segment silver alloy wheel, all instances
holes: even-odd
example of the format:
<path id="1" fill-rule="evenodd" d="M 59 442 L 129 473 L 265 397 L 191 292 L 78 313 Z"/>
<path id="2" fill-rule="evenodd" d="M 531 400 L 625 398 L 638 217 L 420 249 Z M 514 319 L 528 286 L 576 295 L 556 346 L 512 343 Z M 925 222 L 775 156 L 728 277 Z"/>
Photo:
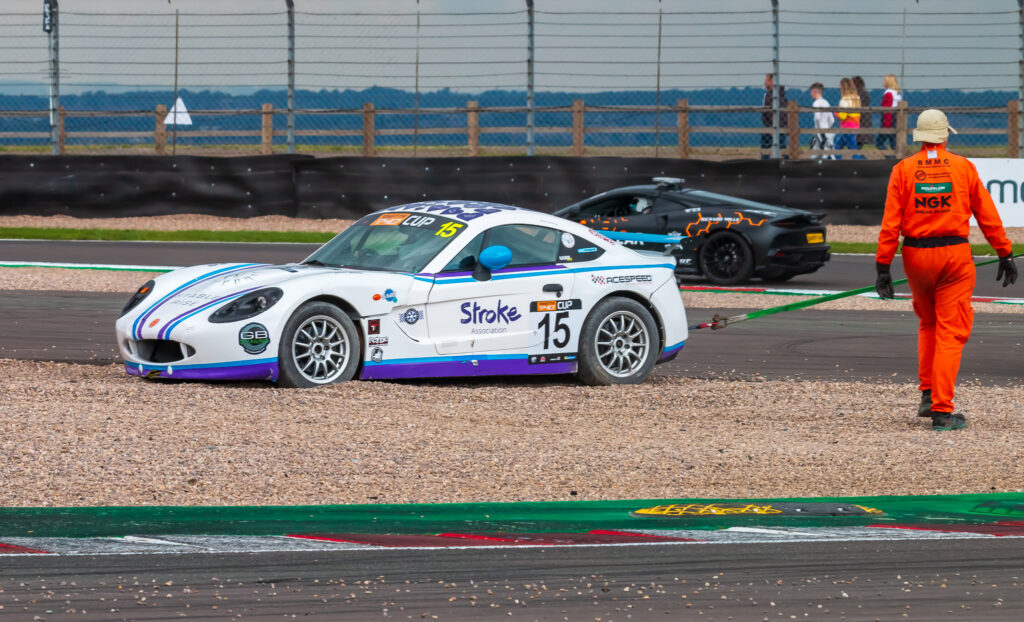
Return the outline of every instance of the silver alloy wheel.
<path id="1" fill-rule="evenodd" d="M 291 346 L 292 358 L 299 373 L 310 382 L 321 384 L 329 383 L 336 379 L 345 368 L 352 351 L 343 327 L 336 319 L 326 315 L 315 315 L 305 320 L 294 333 Z"/>
<path id="2" fill-rule="evenodd" d="M 629 311 L 617 311 L 604 318 L 597 330 L 595 345 L 599 363 L 606 372 L 616 377 L 628 377 L 641 368 L 647 358 L 650 345 L 650 336 L 646 326 L 639 316 Z"/>

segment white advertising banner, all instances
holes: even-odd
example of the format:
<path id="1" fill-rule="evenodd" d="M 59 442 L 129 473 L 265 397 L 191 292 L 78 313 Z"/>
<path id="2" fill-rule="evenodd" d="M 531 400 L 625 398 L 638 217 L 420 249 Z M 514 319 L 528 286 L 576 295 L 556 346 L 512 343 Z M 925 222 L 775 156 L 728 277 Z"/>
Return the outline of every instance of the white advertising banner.
<path id="1" fill-rule="evenodd" d="M 977 167 L 980 178 L 992 197 L 1005 227 L 1024 227 L 1024 159 L 988 158 L 973 158 L 969 160 Z"/>

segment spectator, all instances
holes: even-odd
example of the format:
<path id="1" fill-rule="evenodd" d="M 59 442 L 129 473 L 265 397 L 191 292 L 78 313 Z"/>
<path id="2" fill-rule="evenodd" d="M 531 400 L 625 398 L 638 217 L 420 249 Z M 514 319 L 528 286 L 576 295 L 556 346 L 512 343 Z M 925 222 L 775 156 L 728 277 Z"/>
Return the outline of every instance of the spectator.
<path id="1" fill-rule="evenodd" d="M 903 99 L 899 89 L 898 80 L 894 74 L 887 74 L 883 80 L 883 85 L 886 89 L 881 101 L 881 106 L 887 108 L 896 108 Z M 877 134 L 875 141 L 876 148 L 880 151 L 886 148 L 887 141 L 890 149 L 895 149 L 895 134 Z M 883 113 L 881 117 L 881 128 L 891 128 L 895 126 L 895 116 L 891 113 Z M 885 158 L 895 158 L 895 155 L 886 155 Z"/>
<path id="2" fill-rule="evenodd" d="M 821 150 L 832 151 L 834 147 L 834 135 L 830 133 L 815 133 L 812 137 L 810 148 L 814 150 Z M 827 108 L 831 105 L 823 96 L 823 86 L 819 81 L 810 86 L 810 93 L 813 99 L 812 107 L 817 108 Z M 829 129 L 833 127 L 835 119 L 831 112 L 823 111 L 813 113 L 814 127 L 818 129 Z M 834 154 L 828 153 L 826 154 L 812 154 L 810 158 L 834 159 Z"/>
<path id="3" fill-rule="evenodd" d="M 871 106 L 871 97 L 863 77 L 855 75 L 852 79 L 860 99 L 860 106 L 866 108 Z M 872 115 L 869 111 L 860 115 L 860 128 L 873 128 Z M 859 149 L 863 149 L 863 145 L 870 142 L 870 134 L 856 134 L 856 141 Z"/>
<path id="4" fill-rule="evenodd" d="M 841 97 L 838 108 L 859 108 L 860 100 L 851 78 L 842 78 L 840 82 Z M 860 127 L 860 113 L 854 112 L 837 112 L 836 115 L 839 119 L 841 128 L 848 129 L 855 129 Z M 840 133 L 834 143 L 837 150 L 847 148 L 851 150 L 857 150 L 857 144 L 854 134 L 848 134 Z M 842 157 L 837 155 L 837 160 Z"/>
<path id="5" fill-rule="evenodd" d="M 773 128 L 773 109 L 772 105 L 773 95 L 773 74 L 769 73 L 765 78 L 764 84 L 765 90 L 763 101 L 763 106 L 766 110 L 762 115 L 763 126 L 767 128 Z M 780 152 L 787 149 L 788 118 L 785 109 L 787 105 L 784 86 L 779 85 Z M 773 133 L 761 134 L 761 150 L 771 150 L 773 145 Z M 762 159 L 770 159 L 770 154 L 762 153 Z"/>

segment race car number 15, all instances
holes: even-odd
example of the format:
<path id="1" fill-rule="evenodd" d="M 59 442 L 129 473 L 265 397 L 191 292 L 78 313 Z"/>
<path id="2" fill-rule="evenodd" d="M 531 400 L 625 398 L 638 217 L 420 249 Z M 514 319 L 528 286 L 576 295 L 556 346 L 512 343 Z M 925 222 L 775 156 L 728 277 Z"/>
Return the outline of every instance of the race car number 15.
<path id="1" fill-rule="evenodd" d="M 464 225 L 450 222 L 443 225 L 434 235 L 446 238 L 451 237 L 457 233 Z"/>
<path id="2" fill-rule="evenodd" d="M 549 349 L 549 341 L 556 348 L 563 348 L 570 342 L 571 332 L 569 326 L 565 321 L 569 316 L 569 312 L 564 311 L 553 314 L 545 314 L 538 324 L 538 328 L 544 328 L 544 334 L 543 349 Z M 559 339 L 558 334 L 564 335 L 564 338 Z M 554 337 L 552 340 L 552 333 L 554 333 Z M 554 317 L 554 321 L 552 323 L 552 317 Z"/>

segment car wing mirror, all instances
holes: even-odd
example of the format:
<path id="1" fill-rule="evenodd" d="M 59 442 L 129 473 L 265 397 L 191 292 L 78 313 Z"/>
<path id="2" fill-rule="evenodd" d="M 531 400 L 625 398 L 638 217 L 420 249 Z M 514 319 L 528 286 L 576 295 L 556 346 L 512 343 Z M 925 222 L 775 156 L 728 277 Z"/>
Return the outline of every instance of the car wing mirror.
<path id="1" fill-rule="evenodd" d="M 473 271 L 473 277 L 478 280 L 485 281 L 490 279 L 492 271 L 501 269 L 507 266 L 511 262 L 512 256 L 512 252 L 507 246 L 499 245 L 490 246 L 482 250 Z"/>

